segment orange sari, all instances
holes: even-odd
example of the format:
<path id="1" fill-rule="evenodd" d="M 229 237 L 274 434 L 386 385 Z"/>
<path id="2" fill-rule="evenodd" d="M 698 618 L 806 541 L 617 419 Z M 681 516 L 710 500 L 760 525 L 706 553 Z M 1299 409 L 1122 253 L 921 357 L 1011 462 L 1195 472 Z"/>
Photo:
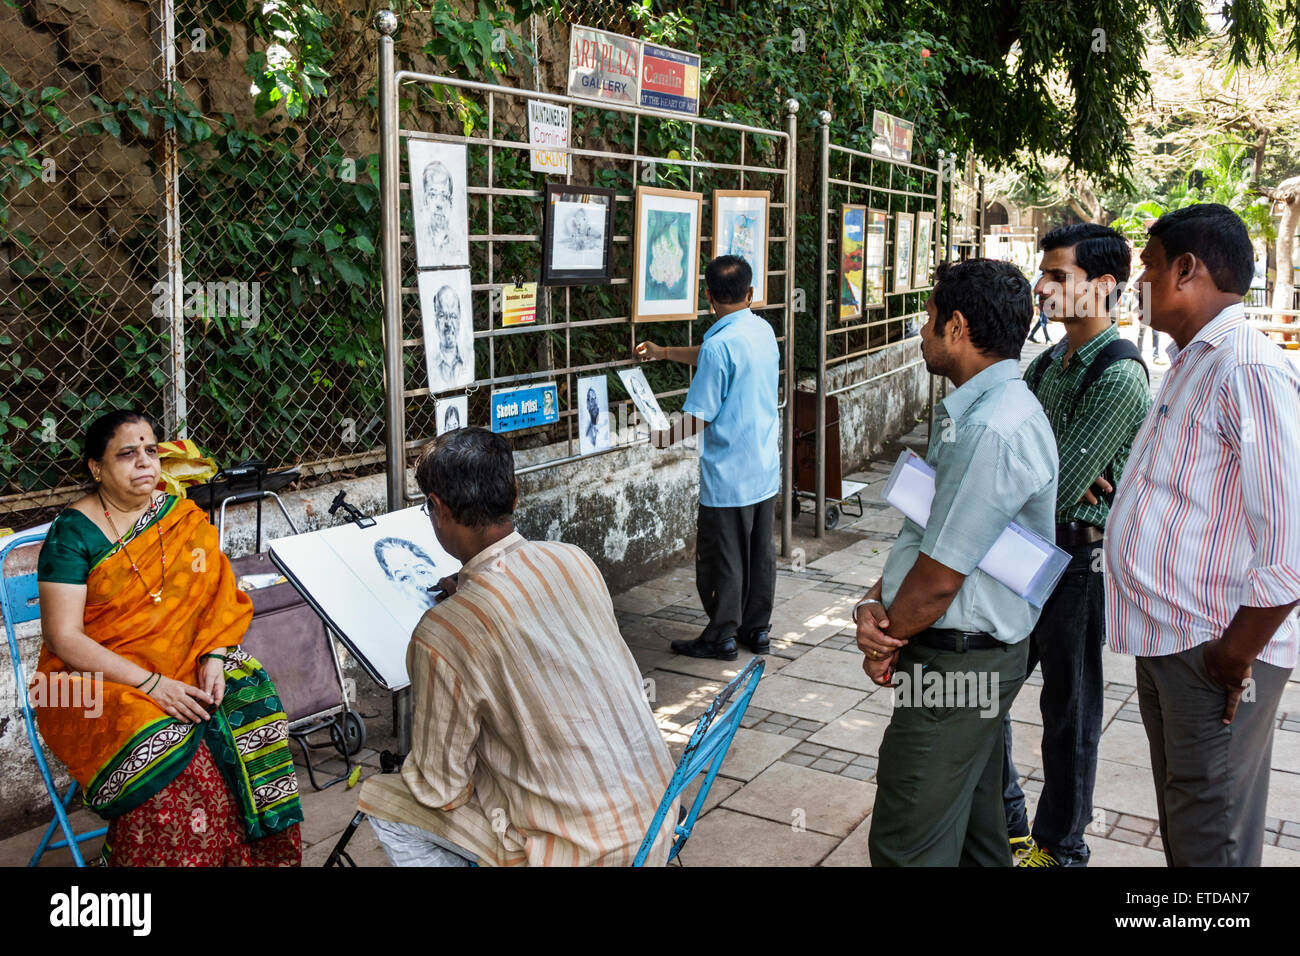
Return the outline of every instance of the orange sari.
<path id="1" fill-rule="evenodd" d="M 99 679 L 99 714 L 86 710 L 87 693 L 66 695 L 67 701 L 48 701 L 36 710 L 40 730 L 49 746 L 83 788 L 87 805 L 109 820 L 142 805 L 179 776 L 206 742 L 231 788 L 252 840 L 302 820 L 292 759 L 287 743 L 287 722 L 273 685 L 257 662 L 238 647 L 253 615 L 251 598 L 237 588 L 229 562 L 219 550 L 217 532 L 200 509 L 188 499 L 168 498 L 154 522 L 128 540 L 126 548 L 116 544 L 96 560 L 87 580 L 84 632 L 99 644 L 149 671 L 196 686 L 201 655 L 223 648 L 233 648 L 226 661 L 226 697 L 207 722 L 195 725 L 169 716 L 146 692 L 126 685 Z M 46 647 L 42 650 L 36 671 L 46 679 L 68 667 Z M 161 582 L 160 547 L 165 558 L 165 576 Z M 162 587 L 161 600 L 156 604 L 150 596 Z"/>

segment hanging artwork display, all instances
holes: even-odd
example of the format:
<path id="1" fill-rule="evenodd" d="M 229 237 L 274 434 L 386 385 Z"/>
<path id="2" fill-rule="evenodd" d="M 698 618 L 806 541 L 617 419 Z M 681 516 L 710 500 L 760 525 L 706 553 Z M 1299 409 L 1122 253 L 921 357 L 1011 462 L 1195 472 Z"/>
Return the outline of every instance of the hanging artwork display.
<path id="1" fill-rule="evenodd" d="M 751 265 L 753 298 L 751 305 L 757 307 L 767 304 L 768 218 L 770 193 L 766 191 L 715 190 L 713 194 L 713 256 L 736 255 Z"/>
<path id="2" fill-rule="evenodd" d="M 436 434 L 440 436 L 448 432 L 465 426 L 468 422 L 468 395 L 460 395 L 436 400 L 435 406 L 436 426 Z"/>
<path id="3" fill-rule="evenodd" d="M 698 309 L 699 247 L 702 194 L 642 186 L 637 188 L 636 200 L 633 267 L 633 320 L 641 322 L 696 318 Z"/>
<path id="4" fill-rule="evenodd" d="M 660 408 L 641 368 L 625 368 L 618 371 L 619 377 L 641 416 L 651 431 L 667 431 L 670 427 L 669 421 Z"/>
<path id="5" fill-rule="evenodd" d="M 914 259 L 915 264 L 912 285 L 915 290 L 930 286 L 934 232 L 934 215 L 930 212 L 917 212 L 916 217 L 916 241 Z"/>
<path id="6" fill-rule="evenodd" d="M 417 265 L 421 268 L 469 267 L 466 145 L 408 139 L 408 167 Z"/>
<path id="7" fill-rule="evenodd" d="M 887 246 L 888 214 L 883 210 L 868 208 L 866 218 L 865 264 L 864 275 L 864 307 L 880 307 L 884 305 Z"/>
<path id="8" fill-rule="evenodd" d="M 435 394 L 471 383 L 474 378 L 473 330 L 470 273 L 468 269 L 437 271 L 421 271 L 417 274 L 430 394 Z"/>
<path id="9" fill-rule="evenodd" d="M 547 183 L 544 201 L 542 241 L 542 284 L 546 286 L 605 284 L 610 283 L 612 258 L 614 190 L 596 187 Z"/>
<path id="10" fill-rule="evenodd" d="M 840 222 L 839 315 L 842 321 L 861 317 L 864 305 L 863 293 L 864 277 L 864 248 L 867 209 L 863 205 L 843 204 L 840 211 Z"/>
<path id="11" fill-rule="evenodd" d="M 909 291 L 912 272 L 913 242 L 914 236 L 914 215 L 910 213 L 895 213 L 895 224 L 894 270 L 892 292 L 897 293 Z"/>
<path id="12" fill-rule="evenodd" d="M 608 384 L 605 374 L 578 378 L 574 405 L 578 415 L 579 449 L 581 454 L 585 455 L 611 447 L 610 423 L 608 409 Z"/>

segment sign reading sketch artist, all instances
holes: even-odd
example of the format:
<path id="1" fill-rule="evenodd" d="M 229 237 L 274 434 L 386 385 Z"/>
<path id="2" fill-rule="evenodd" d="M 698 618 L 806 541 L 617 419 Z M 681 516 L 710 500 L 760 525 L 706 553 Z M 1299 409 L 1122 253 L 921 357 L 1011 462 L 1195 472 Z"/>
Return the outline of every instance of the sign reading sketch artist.
<path id="1" fill-rule="evenodd" d="M 635 39 L 587 27 L 575 25 L 571 28 L 567 95 L 635 106 L 638 102 L 641 42 Z"/>

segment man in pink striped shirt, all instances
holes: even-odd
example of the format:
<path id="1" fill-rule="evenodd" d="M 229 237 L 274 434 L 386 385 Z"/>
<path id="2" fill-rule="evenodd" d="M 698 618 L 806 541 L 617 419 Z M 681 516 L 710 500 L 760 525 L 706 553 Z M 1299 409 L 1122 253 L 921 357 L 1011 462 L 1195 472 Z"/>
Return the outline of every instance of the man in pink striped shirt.
<path id="1" fill-rule="evenodd" d="M 1150 228 L 1137 289 L 1152 328 L 1172 336 L 1170 369 L 1136 440 L 1112 508 L 1105 545 L 1108 640 L 1113 651 L 1135 654 L 1139 705 L 1149 741 L 1163 845 L 1169 865 L 1257 865 L 1261 862 L 1275 714 L 1297 654 L 1298 621 L 1292 612 L 1300 598 L 1300 377 L 1284 353 L 1246 322 L 1242 301 L 1254 273 L 1253 250 L 1244 223 L 1226 206 L 1202 203 L 1166 214 Z"/>

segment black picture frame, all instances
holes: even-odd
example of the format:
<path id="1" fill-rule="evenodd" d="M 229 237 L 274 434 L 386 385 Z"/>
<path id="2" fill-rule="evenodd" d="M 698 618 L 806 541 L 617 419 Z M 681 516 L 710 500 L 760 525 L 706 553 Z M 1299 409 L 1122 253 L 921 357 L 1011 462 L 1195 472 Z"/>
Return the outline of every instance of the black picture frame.
<path id="1" fill-rule="evenodd" d="M 543 217 L 540 285 L 546 286 L 602 285 L 611 283 L 612 273 L 615 189 L 576 184 L 560 184 L 547 182 L 543 201 Z M 560 201 L 590 203 L 594 208 L 603 209 L 604 239 L 601 264 L 596 267 L 575 268 L 555 265 L 554 244 L 558 238 L 555 217 L 556 204 Z"/>

